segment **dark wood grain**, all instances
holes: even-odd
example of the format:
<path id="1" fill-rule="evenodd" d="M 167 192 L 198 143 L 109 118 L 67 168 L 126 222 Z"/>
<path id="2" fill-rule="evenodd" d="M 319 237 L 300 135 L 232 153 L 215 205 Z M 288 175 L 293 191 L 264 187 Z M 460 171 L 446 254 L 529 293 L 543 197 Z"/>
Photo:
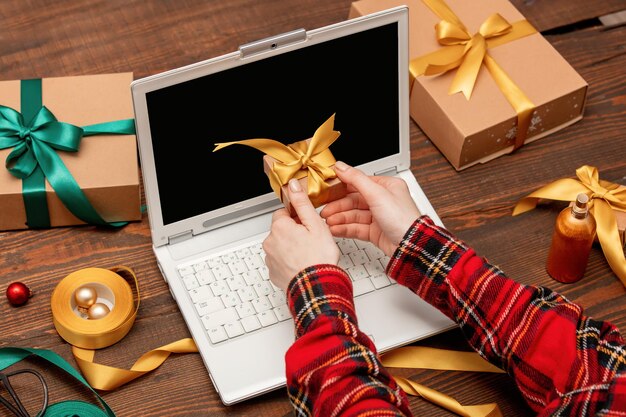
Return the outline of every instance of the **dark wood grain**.
<path id="1" fill-rule="evenodd" d="M 553 29 L 565 27 L 581 23 L 590 24 L 599 17 L 626 9 L 626 1 L 622 0 L 617 0 L 578 2 L 572 2 L 568 0 L 554 0 L 550 1 L 530 0 L 511 0 L 516 7 L 538 30 L 542 32 Z M 575 27 L 567 29 L 575 30 Z"/>
<path id="2" fill-rule="evenodd" d="M 557 178 L 572 177 L 582 164 L 596 166 L 604 180 L 626 184 L 626 27 L 604 30 L 593 18 L 626 8 L 625 0 L 590 1 L 558 0 L 548 2 L 517 0 L 512 1 L 590 84 L 583 121 L 525 146 L 514 153 L 457 173 L 414 122 L 411 126 L 412 170 L 446 226 L 518 281 L 553 288 L 582 305 L 594 318 L 609 320 L 626 330 L 626 290 L 607 265 L 599 245 L 593 248 L 586 275 L 578 284 L 564 285 L 550 279 L 544 267 L 555 217 L 565 203 L 547 202 L 528 213 L 513 217 L 510 212 L 521 197 Z M 73 0 L 60 2 L 7 0 L 0 2 L 0 80 L 123 72 L 129 71 L 139 78 L 229 52 L 244 43 L 300 27 L 311 29 L 346 19 L 351 2 L 344 0 L 314 0 L 220 1 L 212 0 L 144 1 Z M 119 344 L 97 351 L 97 362 L 127 369 L 144 352 L 189 335 L 182 318 L 156 266 L 152 251 L 148 218 L 112 232 L 90 226 L 0 233 L 0 290 L 13 281 L 26 281 L 36 294 L 24 307 L 15 308 L 0 299 L 0 346 L 23 346 L 52 349 L 75 366 L 69 345 L 58 336 L 51 321 L 50 296 L 56 284 L 69 273 L 88 266 L 109 267 L 120 264 L 131 266 L 138 273 L 142 295 L 141 308 L 132 331 Z M 198 354 L 172 355 L 160 368 L 116 390 L 100 393 L 118 416 L 292 416 L 292 409 L 283 389 L 231 407 L 222 406 Z M 393 371 L 454 397 L 463 404 L 497 402 L 506 417 L 532 415 L 509 376 L 440 371 L 402 369 Z M 95 402 L 89 391 L 33 358 L 17 366 L 32 366 L 45 372 L 51 388 L 51 402 L 73 399 Z M 456 329 L 417 344 L 454 349 L 470 349 Z M 410 398 L 414 415 L 443 416 L 454 415 L 418 398 Z M 27 402 L 34 408 L 37 396 Z M 9 415 L 0 408 L 0 416 Z"/>

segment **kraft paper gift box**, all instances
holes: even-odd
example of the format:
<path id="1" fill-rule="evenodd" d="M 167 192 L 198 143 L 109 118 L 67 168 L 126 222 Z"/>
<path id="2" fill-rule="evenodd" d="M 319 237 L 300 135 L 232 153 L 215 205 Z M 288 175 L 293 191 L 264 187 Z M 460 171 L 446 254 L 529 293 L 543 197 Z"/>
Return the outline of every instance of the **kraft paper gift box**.
<path id="1" fill-rule="evenodd" d="M 519 11 L 507 0 L 453 0 L 439 1 L 401 0 L 359 0 L 352 3 L 349 14 L 351 18 L 406 4 L 409 9 L 409 58 L 411 65 L 411 80 L 410 109 L 411 117 L 458 171 L 479 163 L 483 163 L 513 151 L 524 144 L 539 139 L 574 123 L 582 118 L 588 84 L 540 33 L 536 32 Z M 447 22 L 456 20 L 449 11 L 460 21 L 468 40 L 487 22 L 481 31 L 487 40 L 487 56 L 480 65 L 472 90 L 472 70 L 465 67 L 457 80 L 464 91 L 450 94 L 452 84 L 460 69 L 455 67 L 443 73 L 433 74 L 445 68 L 425 65 L 438 60 L 443 64 L 449 64 L 451 60 L 432 59 L 433 54 L 440 54 L 443 48 L 456 54 L 466 46 L 443 46 L 437 39 L 435 27 L 447 14 Z M 504 21 L 490 18 L 496 13 L 513 25 L 511 33 L 500 36 Z M 450 39 L 460 33 L 445 22 L 440 28 Z M 504 90 L 522 92 L 505 98 Z M 502 76 L 506 79 L 502 88 L 496 83 Z M 420 75 L 427 67 L 429 75 Z M 435 13 L 436 8 L 441 16 Z"/>
<path id="2" fill-rule="evenodd" d="M 63 174 L 66 182 L 68 174 L 72 177 L 97 214 L 85 216 L 84 211 L 76 210 L 74 203 L 84 201 L 72 194 L 64 199 L 71 201 L 74 211 L 69 210 L 51 184 L 50 178 L 45 179 L 45 200 L 50 224 L 27 224 L 27 214 L 23 192 L 23 180 L 12 175 L 6 168 L 0 168 L 0 230 L 5 230 L 76 225 L 90 223 L 91 218 L 100 218 L 105 223 L 141 220 L 139 170 L 136 140 L 134 133 L 133 111 L 130 87 L 133 77 L 132 73 L 47 78 L 36 80 L 0 81 L 0 104 L 22 113 L 27 113 L 25 108 L 31 106 L 31 114 L 37 114 L 37 118 L 42 117 L 42 104 L 60 122 L 84 128 L 85 136 L 78 142 L 77 151 L 51 147 L 67 169 Z M 20 146 L 25 149 L 24 144 L 13 143 L 18 138 L 27 138 L 30 144 L 29 131 L 22 127 L 19 134 L 7 135 L 7 130 L 0 129 L 0 156 L 3 161 Z M 92 132 L 99 129 L 116 134 L 101 134 Z M 34 93 L 28 89 L 29 83 L 35 82 Z M 47 210 L 44 203 L 43 208 L 31 206 L 31 210 Z M 99 128 L 90 126 L 102 123 L 107 126 Z M 57 134 L 52 134 L 54 142 L 60 140 Z M 4 110 L 5 114 L 14 114 L 12 110 Z M 4 120 L 0 115 L 0 124 L 5 127 Z M 28 127 L 29 121 L 24 117 L 23 123 Z M 87 221 L 81 220 L 76 213 L 83 218 L 88 217 Z M 108 122 L 115 122 L 112 128 Z M 38 132 L 46 130 L 40 127 Z"/>
<path id="3" fill-rule="evenodd" d="M 273 168 L 276 160 L 268 155 L 263 155 L 263 170 L 270 180 L 273 189 L 292 217 L 296 215 L 295 211 L 290 202 L 287 189 L 288 184 L 280 186 L 278 181 L 275 177 Z M 318 196 L 313 196 L 309 194 L 310 199 L 316 208 L 320 206 L 343 197 L 347 194 L 347 189 L 346 184 L 342 182 L 337 178 L 325 179 L 326 190 Z M 299 178 L 297 177 L 302 189 L 307 192 L 311 175 L 305 175 Z M 334 164 L 328 168 L 333 170 Z M 304 141 L 307 145 L 309 140 Z"/>
<path id="4" fill-rule="evenodd" d="M 324 204 L 341 198 L 347 194 L 347 186 L 337 178 L 333 168 L 336 161 L 329 148 L 336 139 L 340 137 L 340 132 L 334 130 L 335 113 L 320 125 L 311 138 L 286 145 L 271 139 L 249 139 L 240 141 L 216 143 L 213 152 L 235 144 L 249 146 L 266 153 L 263 157 L 263 169 L 269 180 L 271 188 L 287 209 L 292 217 L 296 214 L 289 200 L 287 188 L 289 180 L 293 178 L 298 179 L 303 190 L 307 191 L 309 198 L 316 208 Z"/>

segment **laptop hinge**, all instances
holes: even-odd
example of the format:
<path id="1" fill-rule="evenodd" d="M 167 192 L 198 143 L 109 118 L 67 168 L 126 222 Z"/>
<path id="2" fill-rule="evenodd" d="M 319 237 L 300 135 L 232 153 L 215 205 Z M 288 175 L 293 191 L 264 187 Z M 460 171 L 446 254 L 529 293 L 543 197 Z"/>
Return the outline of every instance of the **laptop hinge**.
<path id="1" fill-rule="evenodd" d="M 168 237 L 168 243 L 170 244 L 174 244 L 190 239 L 193 235 L 192 231 L 188 230 L 178 234 Z"/>
<path id="2" fill-rule="evenodd" d="M 397 166 L 396 168 L 395 166 L 388 169 L 380 171 L 374 173 L 375 176 L 393 176 L 397 174 Z"/>

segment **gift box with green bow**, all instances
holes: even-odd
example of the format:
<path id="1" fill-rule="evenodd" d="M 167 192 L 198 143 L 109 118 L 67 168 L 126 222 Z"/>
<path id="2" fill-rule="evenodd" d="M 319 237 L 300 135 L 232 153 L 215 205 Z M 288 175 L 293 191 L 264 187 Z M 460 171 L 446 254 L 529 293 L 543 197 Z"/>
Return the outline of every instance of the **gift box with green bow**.
<path id="1" fill-rule="evenodd" d="M 511 152 L 525 144 L 563 128 L 582 119 L 588 84 L 508 0 L 359 0 L 352 3 L 349 17 L 354 17 L 405 4 L 409 7 L 409 47 L 410 107 L 411 117 L 458 171 Z"/>
<path id="2" fill-rule="evenodd" d="M 141 219 L 139 173 L 133 111 L 129 85 L 133 78 L 132 73 L 111 74 L 5 81 L 0 81 L 0 158 L 5 161 L 5 169 L 0 169 L 0 230 L 8 230 L 89 224 L 101 226 L 120 226 L 126 222 Z"/>

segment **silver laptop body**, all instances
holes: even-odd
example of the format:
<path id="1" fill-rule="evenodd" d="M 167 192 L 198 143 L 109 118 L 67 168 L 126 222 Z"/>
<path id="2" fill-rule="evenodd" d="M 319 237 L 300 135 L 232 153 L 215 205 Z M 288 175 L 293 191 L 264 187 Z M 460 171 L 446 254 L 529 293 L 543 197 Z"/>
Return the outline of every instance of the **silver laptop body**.
<path id="1" fill-rule="evenodd" d="M 288 144 L 311 137 L 317 127 L 335 112 L 335 128 L 342 134 L 330 148 L 334 156 L 372 175 L 393 175 L 405 179 L 421 212 L 442 223 L 410 170 L 408 87 L 408 16 L 406 7 L 398 7 L 314 30 L 298 30 L 245 45 L 232 53 L 134 81 L 131 86 L 133 98 L 142 171 L 154 252 L 160 269 L 179 307 L 222 402 L 230 405 L 285 386 L 284 354 L 294 340 L 294 325 L 291 319 L 218 343 L 212 343 L 179 272 L 179 267 L 262 241 L 269 229 L 272 212 L 281 206 L 262 170 L 262 152 L 243 146 L 234 146 L 212 153 L 215 143 L 254 138 L 271 138 Z M 360 328 L 373 339 L 380 353 L 441 332 L 456 326 L 448 318 L 400 285 L 391 285 L 355 298 Z"/>

